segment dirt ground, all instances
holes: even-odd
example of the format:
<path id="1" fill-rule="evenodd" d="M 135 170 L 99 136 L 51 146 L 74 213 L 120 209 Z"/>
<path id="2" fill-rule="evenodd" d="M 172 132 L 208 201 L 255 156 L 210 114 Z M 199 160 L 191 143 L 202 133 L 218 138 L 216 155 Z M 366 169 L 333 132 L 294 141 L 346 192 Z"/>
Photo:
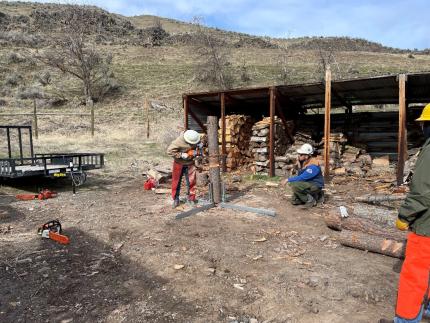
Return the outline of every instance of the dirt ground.
<path id="1" fill-rule="evenodd" d="M 41 201 L 16 201 L 14 195 L 19 189 L 3 185 L 0 190 L 0 277 L 2 284 L 0 303 L 0 322 L 245 322 L 376 322 L 381 317 L 393 317 L 400 260 L 340 246 L 336 240 L 336 233 L 325 226 L 321 216 L 326 209 L 339 203 L 333 198 L 326 204 L 308 211 L 290 205 L 282 189 L 265 187 L 264 183 L 241 182 L 237 185 L 244 194 L 235 197 L 232 203 L 276 210 L 276 218 L 244 212 L 216 208 L 179 220 L 174 219 L 177 212 L 171 209 L 169 196 L 143 190 L 141 178 L 99 181 L 97 174 L 92 174 L 86 185 L 74 196 L 68 187 L 60 191 L 58 198 Z M 51 240 L 43 239 L 36 233 L 38 225 L 53 219 L 59 219 L 63 225 L 64 233 L 72 239 L 70 245 L 62 246 Z M 350 195 L 348 187 L 336 187 L 338 194 Z M 60 190 L 59 183 L 48 182 L 44 184 Z"/>

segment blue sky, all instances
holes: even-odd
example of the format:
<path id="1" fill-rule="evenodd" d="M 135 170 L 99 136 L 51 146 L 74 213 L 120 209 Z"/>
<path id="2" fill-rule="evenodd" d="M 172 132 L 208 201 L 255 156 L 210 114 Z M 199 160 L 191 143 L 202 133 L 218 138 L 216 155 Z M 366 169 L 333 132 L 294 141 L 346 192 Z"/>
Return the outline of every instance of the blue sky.
<path id="1" fill-rule="evenodd" d="M 101 7 L 109 11 L 129 16 L 147 14 L 171 18 L 190 22 L 194 16 L 202 16 L 207 25 L 233 31 L 243 32 L 255 35 L 278 37 L 323 36 L 346 36 L 363 38 L 381 43 L 385 45 L 400 48 L 419 49 L 430 48 L 430 0 L 333 0 L 286 0 L 282 1 L 270 0 L 214 0 L 210 1 L 200 0 L 146 0 L 142 1 L 134 0 L 89 0 L 81 1 L 77 0 L 72 3 L 90 4 Z M 71 3 L 71 1 L 53 1 L 58 2 Z"/>

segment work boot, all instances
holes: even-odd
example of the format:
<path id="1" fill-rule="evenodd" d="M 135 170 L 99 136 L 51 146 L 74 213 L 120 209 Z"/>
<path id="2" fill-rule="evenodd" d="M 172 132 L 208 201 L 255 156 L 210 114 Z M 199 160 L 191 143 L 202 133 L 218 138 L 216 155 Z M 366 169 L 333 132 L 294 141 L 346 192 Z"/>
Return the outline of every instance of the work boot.
<path id="1" fill-rule="evenodd" d="M 394 320 L 386 319 L 383 318 L 379 320 L 378 323 L 394 323 Z"/>
<path id="2" fill-rule="evenodd" d="M 318 192 L 316 199 L 318 205 L 319 204 L 324 204 L 325 202 L 325 198 L 324 191 L 320 190 L 322 191 Z"/>
<path id="3" fill-rule="evenodd" d="M 173 202 L 172 207 L 173 209 L 177 208 L 180 204 L 180 202 L 178 198 L 176 199 L 174 199 Z"/>
<path id="4" fill-rule="evenodd" d="M 292 201 L 290 201 L 292 205 L 300 205 L 304 203 L 301 201 L 301 200 L 294 196 L 291 200 Z"/>
<path id="5" fill-rule="evenodd" d="M 307 194 L 307 197 L 308 199 L 303 206 L 304 209 L 312 208 L 312 207 L 316 206 L 317 203 L 315 199 L 311 194 Z"/>

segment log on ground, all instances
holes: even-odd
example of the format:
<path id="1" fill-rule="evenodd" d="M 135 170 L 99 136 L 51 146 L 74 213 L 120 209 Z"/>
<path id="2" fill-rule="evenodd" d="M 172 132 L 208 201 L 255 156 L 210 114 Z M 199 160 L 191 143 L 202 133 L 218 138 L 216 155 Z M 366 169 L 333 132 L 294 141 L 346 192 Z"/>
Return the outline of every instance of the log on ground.
<path id="1" fill-rule="evenodd" d="M 342 245 L 362 250 L 364 250 L 389 256 L 397 258 L 404 258 L 405 251 L 406 241 L 401 242 L 359 232 L 346 230 L 342 230 L 339 235 L 339 241 Z"/>

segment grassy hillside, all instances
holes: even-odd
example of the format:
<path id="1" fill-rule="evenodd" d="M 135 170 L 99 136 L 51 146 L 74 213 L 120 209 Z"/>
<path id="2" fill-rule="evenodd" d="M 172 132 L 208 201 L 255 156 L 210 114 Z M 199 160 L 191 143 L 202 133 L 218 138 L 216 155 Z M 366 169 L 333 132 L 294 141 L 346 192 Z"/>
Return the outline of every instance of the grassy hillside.
<path id="1" fill-rule="evenodd" d="M 107 55 L 113 54 L 112 70 L 121 89 L 96 104 L 97 126 L 95 138 L 88 137 L 88 118 L 78 117 L 40 117 L 41 137 L 36 142 L 39 150 L 97 150 L 109 152 L 107 158 L 121 164 L 117 167 L 126 168 L 137 161 L 147 159 L 155 151 L 158 159 L 162 159 L 163 142 L 167 142 L 181 127 L 181 95 L 185 92 L 214 89 L 213 85 L 198 81 L 196 66 L 202 61 L 195 47 L 202 46 L 196 34 L 196 26 L 188 23 L 151 16 L 126 17 L 110 13 L 94 7 L 86 7 L 89 18 L 95 27 L 88 32 L 93 46 Z M 205 29 L 228 59 L 228 67 L 234 78 L 233 87 L 256 86 L 321 80 L 321 58 L 330 56 L 335 78 L 360 77 L 403 72 L 430 71 L 430 56 L 423 52 L 394 49 L 360 39 L 342 38 L 269 39 L 211 28 Z M 26 99 L 28 92 L 38 91 L 42 94 L 37 100 L 39 111 L 76 111 L 89 112 L 82 102 L 82 89 L 79 82 L 32 59 L 34 53 L 43 51 L 50 46 L 50 35 L 62 33 L 64 20 L 70 7 L 66 5 L 13 2 L 0 2 L 0 112 L 32 112 L 32 100 Z M 152 144 L 142 139 L 146 123 L 143 106 L 145 96 L 168 106 L 160 112 L 153 111 L 151 125 L 156 131 L 151 133 Z M 0 123 L 31 123 L 31 116 L 3 116 Z M 166 32 L 160 42 L 154 45 L 150 40 L 157 24 Z M 39 79 L 47 71 L 52 79 L 49 84 L 41 85 Z M 287 78 L 281 78 L 283 68 L 287 73 Z M 241 77 L 245 70 L 248 80 Z"/>

